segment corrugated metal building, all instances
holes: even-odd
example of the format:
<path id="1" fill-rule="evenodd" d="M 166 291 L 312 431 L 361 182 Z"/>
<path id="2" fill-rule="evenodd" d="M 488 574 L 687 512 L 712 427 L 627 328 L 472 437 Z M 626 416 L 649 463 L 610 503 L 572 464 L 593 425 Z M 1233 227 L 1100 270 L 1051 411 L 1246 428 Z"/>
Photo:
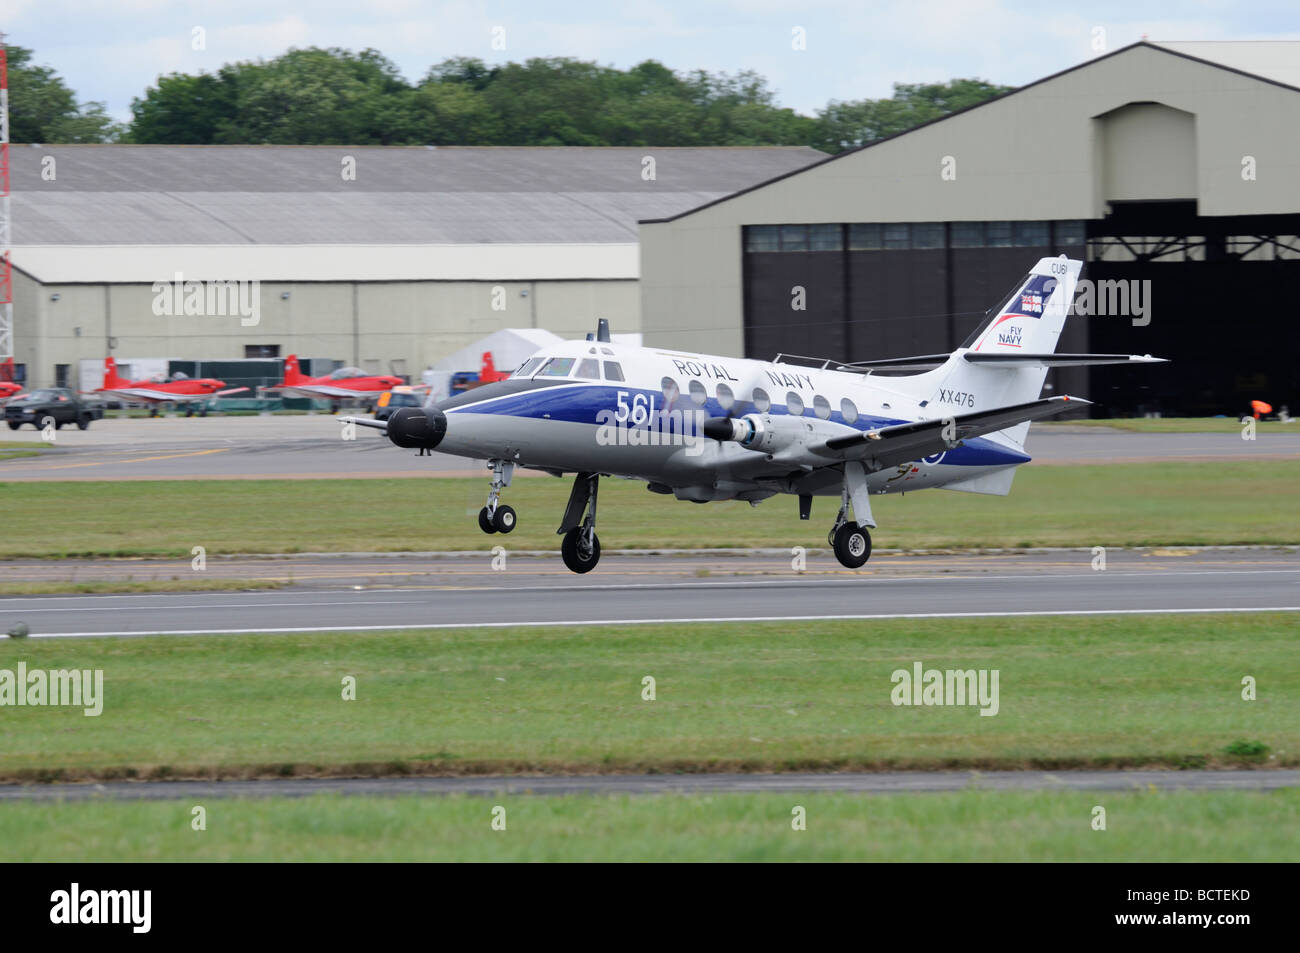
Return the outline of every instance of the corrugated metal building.
<path id="1" fill-rule="evenodd" d="M 825 158 L 808 148 L 500 148 L 72 145 L 12 147 L 11 156 L 16 359 L 31 384 L 73 383 L 82 359 L 164 358 L 209 361 L 299 355 L 341 360 L 371 370 L 415 375 L 438 359 L 501 327 L 536 327 L 578 337 L 607 316 L 622 333 L 639 331 L 637 219 L 671 215 Z M 255 325 L 231 304 L 239 293 L 217 283 L 257 281 Z M 207 304 L 204 314 L 184 314 L 193 289 L 192 280 Z"/>
<path id="2" fill-rule="evenodd" d="M 1099 413 L 1236 413 L 1254 396 L 1297 409 L 1300 332 L 1294 300 L 1300 269 L 1300 43 L 1152 43 L 1144 41 L 912 131 L 792 172 L 699 208 L 641 223 L 642 329 L 647 343 L 768 359 L 778 352 L 861 360 L 941 352 L 957 347 L 1036 259 L 1060 253 L 1086 260 L 1084 277 L 1096 283 L 1116 311 L 1120 292 L 1146 295 L 1115 314 L 1076 315 L 1067 326 L 1060 350 L 1152 353 L 1175 359 L 1173 365 L 1135 370 L 1108 367 L 1051 372 L 1049 387 L 1097 399 Z"/>

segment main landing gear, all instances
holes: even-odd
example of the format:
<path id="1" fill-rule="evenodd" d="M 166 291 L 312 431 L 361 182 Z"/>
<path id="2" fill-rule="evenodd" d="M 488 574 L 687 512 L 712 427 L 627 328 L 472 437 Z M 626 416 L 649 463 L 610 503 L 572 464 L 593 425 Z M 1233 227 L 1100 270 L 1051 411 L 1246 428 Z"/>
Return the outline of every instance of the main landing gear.
<path id="1" fill-rule="evenodd" d="M 600 557 L 600 543 L 595 531 L 597 497 L 599 473 L 584 472 L 577 474 L 558 534 L 562 535 L 561 554 L 567 568 L 576 573 L 586 573 L 596 567 Z M 478 517 L 479 526 L 486 533 L 509 533 L 516 527 L 516 514 L 512 508 L 499 502 L 500 491 L 510 485 L 515 463 L 499 460 L 488 461 L 493 473 L 487 505 L 480 510 Z"/>
<path id="2" fill-rule="evenodd" d="M 495 533 L 509 534 L 516 527 L 516 514 L 512 507 L 499 504 L 500 491 L 510 485 L 514 464 L 500 460 L 493 460 L 489 462 L 493 473 L 487 505 L 479 512 L 478 519 L 479 525 L 483 532 L 490 534 Z"/>
<path id="3" fill-rule="evenodd" d="M 595 529 L 599 473 L 579 473 L 576 478 L 558 534 L 562 534 L 561 553 L 565 566 L 575 573 L 586 573 L 595 567 L 600 557 L 600 545 Z"/>
<path id="4" fill-rule="evenodd" d="M 872 544 L 868 528 L 875 528 L 876 524 L 871 513 L 865 471 L 861 463 L 852 461 L 845 464 L 841 504 L 834 524 L 828 536 L 828 541 L 841 564 L 850 569 L 857 569 L 864 565 L 871 556 Z M 852 503 L 854 516 L 863 522 L 848 521 L 849 504 Z"/>

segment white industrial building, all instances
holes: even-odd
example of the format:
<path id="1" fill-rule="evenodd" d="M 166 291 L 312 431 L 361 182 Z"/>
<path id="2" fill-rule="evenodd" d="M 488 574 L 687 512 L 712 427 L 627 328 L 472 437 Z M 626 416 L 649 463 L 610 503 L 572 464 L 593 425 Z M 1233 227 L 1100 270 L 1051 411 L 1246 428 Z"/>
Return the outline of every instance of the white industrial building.
<path id="1" fill-rule="evenodd" d="M 299 354 L 417 378 L 426 367 L 500 328 L 541 328 L 569 337 L 581 336 L 606 316 L 620 333 L 640 331 L 637 220 L 674 214 L 819 160 L 824 154 L 808 148 L 468 148 L 388 147 L 33 145 L 12 148 L 15 359 L 30 384 L 77 383 L 79 364 L 113 354 L 122 363 L 164 360 L 218 362 Z M 186 300 L 214 301 L 218 305 L 187 315 Z M 243 314 L 235 306 L 241 291 L 249 301 L 255 290 L 256 307 Z"/>

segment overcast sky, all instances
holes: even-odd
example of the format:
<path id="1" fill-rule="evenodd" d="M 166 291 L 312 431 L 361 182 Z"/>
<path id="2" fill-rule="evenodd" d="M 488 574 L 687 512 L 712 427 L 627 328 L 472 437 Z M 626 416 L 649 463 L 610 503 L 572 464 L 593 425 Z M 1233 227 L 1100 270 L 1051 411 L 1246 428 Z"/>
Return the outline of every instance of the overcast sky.
<path id="1" fill-rule="evenodd" d="M 829 100 L 889 96 L 892 83 L 975 77 L 1017 86 L 1091 58 L 1096 28 L 1103 29 L 1106 49 L 1113 50 L 1147 36 L 1153 40 L 1300 39 L 1300 4 L 1295 0 L 1178 0 L 1048 4 L 999 0 L 704 0 L 647 0 L 625 3 L 457 0 L 421 3 L 404 0 L 319 0 L 297 4 L 263 0 L 225 0 L 215 3 L 145 0 L 0 0 L 0 20 L 10 43 L 34 49 L 38 62 L 54 67 L 84 99 L 104 101 L 115 118 L 128 119 L 130 102 L 162 73 L 213 70 L 226 62 L 275 56 L 294 46 L 374 47 L 393 60 L 410 80 L 417 80 L 431 64 L 450 56 L 475 56 L 494 63 L 540 56 L 571 56 L 623 67 L 654 58 L 677 70 L 758 71 L 769 79 L 782 104 L 810 114 Z M 191 39 L 195 27 L 205 30 L 206 49 L 193 50 Z M 803 28 L 807 49 L 793 49 L 795 28 Z M 493 49 L 494 30 L 504 36 L 505 50 Z"/>

